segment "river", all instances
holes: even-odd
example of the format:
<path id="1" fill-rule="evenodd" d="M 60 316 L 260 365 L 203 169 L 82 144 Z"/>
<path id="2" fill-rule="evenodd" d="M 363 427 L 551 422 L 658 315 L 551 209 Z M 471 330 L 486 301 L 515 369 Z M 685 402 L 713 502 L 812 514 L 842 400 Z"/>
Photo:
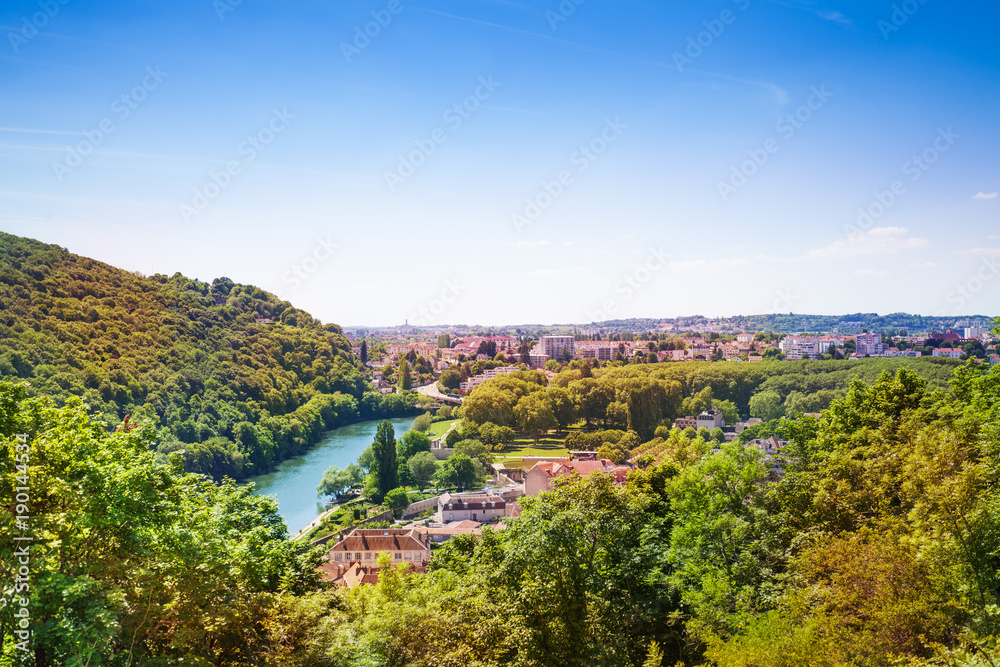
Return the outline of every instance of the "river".
<path id="1" fill-rule="evenodd" d="M 327 433 L 321 441 L 305 454 L 283 461 L 273 472 L 249 479 L 256 485 L 257 494 L 277 497 L 279 512 L 285 520 L 291 536 L 303 528 L 326 509 L 321 499 L 316 496 L 316 490 L 326 469 L 333 465 L 342 468 L 354 462 L 373 441 L 379 420 L 357 423 L 339 428 Z M 393 424 L 397 440 L 411 428 L 414 418 L 399 418 L 388 420 Z"/>

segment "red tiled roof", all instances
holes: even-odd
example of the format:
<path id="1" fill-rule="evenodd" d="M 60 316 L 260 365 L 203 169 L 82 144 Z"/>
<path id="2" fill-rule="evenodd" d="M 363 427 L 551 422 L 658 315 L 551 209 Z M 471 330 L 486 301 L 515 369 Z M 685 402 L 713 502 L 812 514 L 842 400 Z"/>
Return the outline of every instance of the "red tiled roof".
<path id="1" fill-rule="evenodd" d="M 384 530 L 373 529 L 369 530 L 356 530 L 340 540 L 330 549 L 330 553 L 337 552 L 358 552 L 369 551 L 386 552 L 428 550 L 427 546 L 420 541 L 415 530 Z"/>

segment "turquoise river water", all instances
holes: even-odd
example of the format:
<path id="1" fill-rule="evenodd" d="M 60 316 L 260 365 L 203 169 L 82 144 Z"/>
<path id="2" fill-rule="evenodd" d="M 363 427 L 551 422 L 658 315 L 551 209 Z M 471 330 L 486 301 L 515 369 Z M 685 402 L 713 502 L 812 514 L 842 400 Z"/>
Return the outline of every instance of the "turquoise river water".
<path id="1" fill-rule="evenodd" d="M 316 494 L 316 489 L 326 469 L 333 465 L 342 468 L 354 462 L 373 441 L 378 421 L 368 421 L 345 426 L 329 432 L 315 447 L 303 455 L 284 461 L 273 472 L 249 479 L 256 485 L 256 493 L 277 497 L 280 514 L 284 517 L 290 534 L 294 534 L 324 511 L 325 507 L 322 501 Z M 411 428 L 414 418 L 391 419 L 397 439 Z"/>

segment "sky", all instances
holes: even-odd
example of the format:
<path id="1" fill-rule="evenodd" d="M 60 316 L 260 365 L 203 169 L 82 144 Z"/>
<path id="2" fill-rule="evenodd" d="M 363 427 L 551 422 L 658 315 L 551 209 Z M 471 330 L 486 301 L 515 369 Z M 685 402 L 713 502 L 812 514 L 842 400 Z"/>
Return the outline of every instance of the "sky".
<path id="1" fill-rule="evenodd" d="M 367 0 L 351 3 L 272 0 L 83 1 L 79 0 L 4 1 L 0 12 L 0 228 L 146 275 L 179 273 L 208 282 L 220 276 L 263 287 L 324 321 L 350 326 L 590 322 L 631 317 L 721 316 L 783 312 L 824 314 L 906 312 L 931 315 L 999 314 L 1000 275 L 1000 6 L 996 2 L 769 0 L 646 2 L 586 0 Z"/>

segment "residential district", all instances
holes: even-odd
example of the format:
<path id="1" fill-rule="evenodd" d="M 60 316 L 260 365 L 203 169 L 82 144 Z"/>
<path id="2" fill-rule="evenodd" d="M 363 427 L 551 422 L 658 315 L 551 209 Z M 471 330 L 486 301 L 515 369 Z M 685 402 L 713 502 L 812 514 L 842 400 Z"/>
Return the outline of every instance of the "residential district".
<path id="1" fill-rule="evenodd" d="M 735 363 L 926 356 L 973 360 L 988 364 L 1000 363 L 989 321 L 956 321 L 953 327 L 912 335 L 908 332 L 863 332 L 850 335 L 834 334 L 688 333 L 646 335 L 608 334 L 541 335 L 536 337 L 491 332 L 477 335 L 416 331 L 407 326 L 394 331 L 345 333 L 355 344 L 354 350 L 371 370 L 372 382 L 384 393 L 414 389 L 437 401 L 435 405 L 457 405 L 479 385 L 498 376 L 526 369 L 540 369 L 550 377 L 569 364 L 615 365 L 693 361 Z M 569 451 L 567 456 L 533 456 L 493 463 L 492 478 L 484 488 L 465 493 L 445 493 L 410 504 L 389 527 L 370 528 L 354 527 L 316 541 L 328 545 L 327 560 L 321 568 L 324 579 L 349 588 L 377 582 L 381 566 L 404 564 L 409 571 L 426 572 L 436 546 L 459 535 L 480 535 L 484 529 L 504 530 L 507 521 L 520 514 L 519 500 L 552 489 L 557 480 L 600 472 L 610 475 L 617 485 L 624 485 L 628 472 L 644 464 L 638 456 L 618 464 L 591 451 Z M 721 432 L 727 443 L 763 420 L 753 419 L 727 424 L 721 412 L 713 408 L 675 419 L 672 427 L 703 432 Z M 781 451 L 786 443 L 774 435 L 747 441 L 770 464 L 770 480 L 782 476 Z M 445 459 L 452 453 L 441 436 L 431 441 L 431 450 L 438 459 Z M 380 518 L 394 518 L 388 512 Z"/>

